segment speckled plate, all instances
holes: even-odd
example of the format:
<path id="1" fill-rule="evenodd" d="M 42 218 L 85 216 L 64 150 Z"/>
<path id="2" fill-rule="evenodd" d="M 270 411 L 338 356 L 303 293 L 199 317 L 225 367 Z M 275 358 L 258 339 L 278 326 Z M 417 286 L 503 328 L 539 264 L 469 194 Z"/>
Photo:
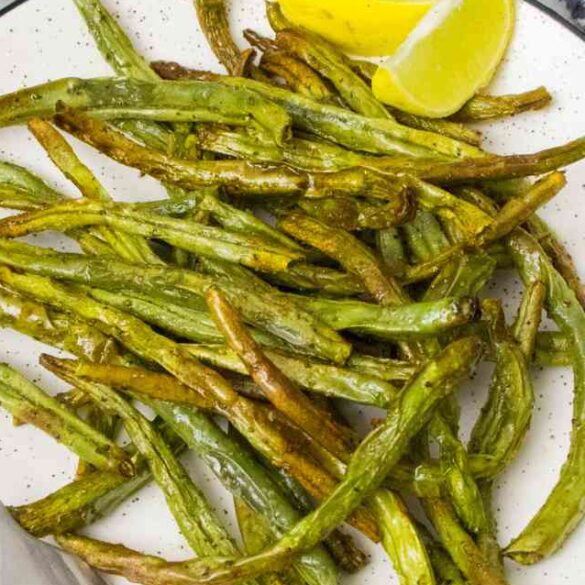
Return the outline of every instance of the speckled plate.
<path id="1" fill-rule="evenodd" d="M 545 112 L 527 114 L 510 121 L 483 126 L 486 148 L 499 153 L 530 152 L 585 135 L 585 46 L 582 40 L 532 6 L 521 3 L 517 33 L 507 59 L 492 89 L 496 93 L 520 91 L 544 84 L 554 93 L 555 103 Z M 71 74 L 87 77 L 110 74 L 70 0 L 30 0 L 0 18 L 0 93 Z M 542 503 L 555 481 L 567 449 L 571 410 L 572 372 L 560 369 L 535 372 L 538 403 L 530 435 L 517 460 L 497 484 L 496 501 L 502 543 L 507 543 L 525 524 Z M 139 49 L 149 58 L 176 60 L 197 68 L 220 70 L 197 27 L 191 0 L 164 0 L 137 2 L 122 0 L 106 0 L 105 4 L 117 13 Z M 31 427 L 14 428 L 3 412 L 0 416 L 0 499 L 9 505 L 29 502 L 52 492 L 70 480 L 76 462 L 65 450 Z M 172 559 L 188 558 L 189 552 L 157 489 L 151 485 L 109 517 L 87 530 L 92 535 Z M 568 243 L 580 269 L 585 275 L 585 231 L 583 222 L 585 190 L 585 163 L 570 168 L 568 187 L 543 213 Z M 585 577 L 585 527 L 581 527 L 557 556 L 531 569 L 509 564 L 510 581 L 515 585 L 583 585 Z M 76 142 L 81 157 L 93 167 L 109 190 L 120 200 L 150 199 L 162 196 L 161 188 L 152 180 L 139 177 L 138 173 L 119 166 Z M 0 157 L 29 167 L 64 191 L 75 194 L 23 128 L 0 129 Z M 0 356 L 53 392 L 61 388 L 60 384 L 36 364 L 39 352 L 52 350 L 9 330 L 0 330 Z M 343 585 L 387 585 L 399 582 L 380 548 L 363 543 L 371 554 L 371 564 L 359 575 L 343 578 Z M 230 498 L 193 456 L 184 462 L 229 524 L 233 516 Z M 251 27 L 267 32 L 262 0 L 234 0 L 232 14 L 235 30 Z M 485 397 L 490 372 L 487 366 L 473 384 L 460 393 L 464 404 L 466 427 L 470 425 Z M 503 276 L 493 286 L 494 292 L 504 297 L 511 312 L 518 303 L 520 288 L 516 278 Z M 35 240 L 44 244 L 62 245 L 53 235 L 44 234 Z M 371 413 L 355 413 L 367 418 Z"/>

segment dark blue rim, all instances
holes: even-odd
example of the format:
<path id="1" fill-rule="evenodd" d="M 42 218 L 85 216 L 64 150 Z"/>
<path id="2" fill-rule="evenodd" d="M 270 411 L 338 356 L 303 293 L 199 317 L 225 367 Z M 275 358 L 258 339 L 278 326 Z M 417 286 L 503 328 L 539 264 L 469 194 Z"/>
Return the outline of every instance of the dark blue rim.
<path id="1" fill-rule="evenodd" d="M 575 34 L 585 42 L 585 29 L 563 17 L 552 9 L 542 4 L 536 0 L 524 0 L 545 13 L 559 23 Z M 5 8 L 0 9 L 0 16 L 5 14 L 27 1 L 28 0 L 14 0 L 14 2 Z"/>
<path id="2" fill-rule="evenodd" d="M 15 0 L 13 3 L 5 7 L 0 9 L 0 16 L 2 16 L 26 1 L 27 0 Z"/>

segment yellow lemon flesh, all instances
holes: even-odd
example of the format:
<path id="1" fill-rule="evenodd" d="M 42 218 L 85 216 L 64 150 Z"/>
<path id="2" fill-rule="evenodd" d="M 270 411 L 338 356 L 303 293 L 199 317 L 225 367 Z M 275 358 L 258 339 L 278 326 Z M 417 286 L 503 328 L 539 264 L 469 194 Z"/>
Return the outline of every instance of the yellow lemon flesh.
<path id="1" fill-rule="evenodd" d="M 513 32 L 515 20 L 515 0 L 440 0 L 427 14 L 393 55 L 380 66 L 373 80 L 373 91 L 379 100 L 411 113 L 433 117 L 443 117 L 453 114 L 480 89 L 489 83 L 506 50 Z"/>
<path id="2" fill-rule="evenodd" d="M 285 16 L 294 24 L 317 33 L 348 53 L 365 56 L 379 56 L 392 54 L 421 19 L 436 2 L 436 0 L 279 0 L 280 6 Z"/>

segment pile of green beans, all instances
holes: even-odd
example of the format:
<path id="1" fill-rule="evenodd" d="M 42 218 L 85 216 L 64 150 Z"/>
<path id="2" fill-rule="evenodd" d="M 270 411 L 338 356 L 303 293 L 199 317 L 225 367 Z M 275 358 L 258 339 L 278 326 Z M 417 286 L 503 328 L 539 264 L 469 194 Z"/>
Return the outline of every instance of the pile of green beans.
<path id="1" fill-rule="evenodd" d="M 476 96 L 450 119 L 427 119 L 383 105 L 369 89 L 374 65 L 351 59 L 322 39 L 289 24 L 273 1 L 266 4 L 274 39 L 245 30 L 251 48 L 241 51 L 230 33 L 225 0 L 194 0 L 200 26 L 227 75 L 191 70 L 171 61 L 148 64 L 99 0 L 73 0 L 116 78 L 63 78 L 0 97 L 0 126 L 25 124 L 57 168 L 79 190 L 79 198 L 68 198 L 26 168 L 0 160 L 0 207 L 19 212 L 0 220 L 0 324 L 73 355 L 74 360 L 40 355 L 40 363 L 72 388 L 53 398 L 6 364 L 0 365 L 0 404 L 20 424 L 33 424 L 80 457 L 77 478 L 42 500 L 9 508 L 15 519 L 35 537 L 53 535 L 60 545 L 98 569 L 146 585 L 337 585 L 341 572 L 359 572 L 368 558 L 340 527 L 347 522 L 385 550 L 402 585 L 507 585 L 503 557 L 525 564 L 537 563 L 557 551 L 582 519 L 585 509 L 585 291 L 568 251 L 537 212 L 567 185 L 562 168 L 585 158 L 585 137 L 539 153 L 501 156 L 483 151 L 479 132 L 466 123 L 509 117 L 545 107 L 552 99 L 545 87 L 512 96 Z M 512 464 L 529 435 L 534 402 L 531 367 L 571 366 L 576 377 L 571 447 L 557 483 L 542 508 L 510 544 L 500 545 L 491 500 L 494 482 Z M 176 563 L 77 534 L 153 480 L 162 491 L 179 529 L 197 558 Z M 69 145 L 66 132 L 121 163 L 162 181 L 169 199 L 151 202 L 117 203 Z M 243 547 L 227 528 L 179 460 L 188 449 L 201 459 L 232 494 Z M 495 363 L 490 389 L 467 443 L 460 434 L 457 391 L 482 359 Z M 506 323 L 501 300 L 489 296 L 488 282 L 502 269 L 516 269 L 526 288 L 514 323 Z M 18 241 L 20 237 L 51 230 L 76 240 L 81 251 L 71 254 Z M 377 407 L 380 417 L 364 436 L 338 410 L 338 402 Z M 412 514 L 415 501 L 434 529 L 430 531 Z M 540 331 L 545 312 L 556 323 L 557 331 Z M 138 401 L 156 413 L 150 421 L 134 406 Z M 122 426 L 131 441 L 122 448 L 119 433 Z"/>

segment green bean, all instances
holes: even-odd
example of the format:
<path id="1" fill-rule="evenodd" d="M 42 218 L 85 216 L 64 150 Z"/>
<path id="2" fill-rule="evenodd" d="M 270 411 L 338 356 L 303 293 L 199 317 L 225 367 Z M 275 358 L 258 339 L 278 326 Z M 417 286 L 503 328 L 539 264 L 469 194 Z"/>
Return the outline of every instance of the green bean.
<path id="1" fill-rule="evenodd" d="M 338 529 L 331 532 L 323 541 L 323 545 L 338 565 L 346 572 L 353 573 L 363 567 L 367 563 L 364 553 L 356 546 L 351 538 Z M 261 457 L 262 464 L 273 480 L 303 516 L 314 510 L 316 506 L 315 501 L 305 489 L 293 477 L 283 470 L 275 467 L 267 460 Z"/>
<path id="2" fill-rule="evenodd" d="M 157 483 L 163 491 L 168 505 L 183 535 L 195 553 L 202 556 L 213 554 L 226 555 L 238 554 L 237 548 L 222 525 L 218 521 L 205 497 L 192 481 L 184 469 L 174 456 L 171 450 L 145 417 L 114 391 L 106 386 L 77 379 L 74 366 L 64 360 L 43 356 L 41 362 L 46 368 L 91 396 L 93 400 L 107 410 L 120 416 L 132 442 L 148 464 Z"/>
<path id="3" fill-rule="evenodd" d="M 196 8 L 198 21 L 209 44 L 215 55 L 230 74 L 236 75 L 239 70 L 241 56 L 239 49 L 233 40 L 230 33 L 226 7 L 224 0 L 195 0 L 194 4 Z"/>
<path id="4" fill-rule="evenodd" d="M 455 258 L 443 267 L 429 286 L 425 295 L 425 299 L 450 297 L 457 297 L 461 295 L 477 295 L 483 290 L 495 271 L 496 267 L 496 260 L 485 254 L 466 254 Z"/>
<path id="5" fill-rule="evenodd" d="M 392 382 L 403 382 L 410 379 L 416 370 L 416 364 L 404 361 L 393 359 L 375 357 L 354 353 L 347 362 L 347 366 L 356 371 L 370 374 L 381 379 Z"/>
<path id="6" fill-rule="evenodd" d="M 359 166 L 375 169 L 379 164 L 377 157 L 352 151 L 326 141 L 319 142 L 299 137 L 293 137 L 280 147 L 256 135 L 236 129 L 227 129 L 216 126 L 203 125 L 198 128 L 198 135 L 202 149 L 232 157 L 245 159 L 255 162 L 285 163 L 304 171 L 334 171 Z"/>
<path id="7" fill-rule="evenodd" d="M 283 142 L 289 132 L 290 118 L 281 108 L 254 92 L 243 88 L 233 88 L 214 82 L 179 83 L 146 81 L 135 79 L 104 78 L 90 79 L 64 78 L 0 97 L 0 127 L 22 123 L 34 117 L 47 117 L 55 115 L 59 102 L 68 107 L 86 111 L 107 119 L 135 118 L 169 122 L 202 121 L 241 125 L 248 125 L 251 118 L 279 142 Z"/>
<path id="8" fill-rule="evenodd" d="M 96 302 L 80 292 L 67 289 L 45 278 L 33 276 L 23 276 L 12 273 L 6 268 L 1 268 L 0 279 L 52 305 L 62 306 L 80 316 L 93 321 L 121 342 L 131 351 L 146 360 L 155 362 L 174 375 L 187 386 L 213 401 L 219 411 L 226 416 L 243 432 L 256 448 L 295 473 L 316 496 L 323 497 L 335 487 L 335 480 L 320 468 L 312 459 L 299 451 L 293 451 L 283 435 L 282 428 L 275 424 L 273 415 L 261 406 L 239 396 L 219 374 L 203 366 L 176 343 L 156 333 L 139 320 Z M 375 539 L 377 534 L 370 515 L 362 509 L 355 514 L 354 523 Z"/>
<path id="9" fill-rule="evenodd" d="M 573 427 L 569 452 L 557 483 L 544 505 L 523 531 L 506 549 L 505 554 L 524 564 L 534 563 L 554 553 L 574 529 L 583 516 L 585 492 L 585 482 L 582 458 L 584 440 L 583 433 L 584 426 L 585 394 L 585 313 L 573 291 L 563 278 L 554 268 L 551 261 L 536 241 L 528 234 L 518 231 L 509 240 L 510 249 L 526 286 L 536 281 L 542 281 L 546 287 L 546 309 L 564 335 L 570 339 L 572 347 L 571 358 L 575 379 Z"/>
<path id="10" fill-rule="evenodd" d="M 111 200 L 110 196 L 89 168 L 84 165 L 64 138 L 47 122 L 38 118 L 33 118 L 28 122 L 28 127 L 54 163 L 69 180 L 73 182 L 86 199 L 98 202 L 107 202 Z M 118 232 L 103 228 L 98 232 L 121 256 L 133 260 L 155 263 L 161 263 L 160 259 L 153 253 L 147 243 L 140 238 L 129 235 L 123 232 Z"/>
<path id="11" fill-rule="evenodd" d="M 165 302 L 157 302 L 156 300 L 132 291 L 126 294 L 122 294 L 98 289 L 92 289 L 88 292 L 94 299 L 133 315 L 150 324 L 159 327 L 168 332 L 190 341 L 205 343 L 221 343 L 223 338 L 216 328 L 209 315 L 202 311 L 198 311 Z"/>
<path id="12" fill-rule="evenodd" d="M 487 228 L 491 222 L 491 217 L 474 205 L 469 203 L 434 185 L 419 180 L 413 179 L 413 184 L 416 190 L 416 198 L 419 205 L 422 209 L 427 211 L 432 212 L 442 219 L 448 222 L 452 222 L 461 227 L 462 231 L 468 235 L 476 234 L 483 229 Z"/>
<path id="13" fill-rule="evenodd" d="M 47 344 L 84 357 L 93 362 L 107 362 L 119 355 L 119 349 L 114 341 L 96 329 L 89 323 L 71 317 L 29 299 L 20 296 L 14 291 L 3 286 L 0 289 L 0 325 L 4 327 L 10 327 L 22 333 Z"/>
<path id="14" fill-rule="evenodd" d="M 63 197 L 62 195 L 50 187 L 43 181 L 31 173 L 26 169 L 12 163 L 4 162 L 0 162 L 0 199 L 2 206 L 8 207 L 14 209 L 21 209 L 26 210 L 38 208 L 53 202 L 60 201 Z"/>
<path id="15" fill-rule="evenodd" d="M 409 304 L 402 306 L 381 306 L 350 300 L 335 300 L 316 298 L 308 298 L 305 302 L 305 308 L 316 315 L 324 322 L 336 330 L 349 330 L 367 334 L 382 339 L 404 340 L 437 336 L 440 333 L 467 323 L 473 322 L 477 317 L 478 311 L 477 301 L 469 297 L 447 297 L 436 301 Z"/>
<path id="16" fill-rule="evenodd" d="M 234 497 L 234 507 L 238 526 L 242 539 L 245 551 L 247 555 L 258 554 L 271 543 L 273 542 L 273 536 L 269 527 L 265 519 L 248 505 L 244 500 Z M 302 585 L 302 582 L 297 574 L 289 569 L 278 575 L 267 575 L 271 580 L 266 583 L 272 585 Z"/>
<path id="17" fill-rule="evenodd" d="M 372 498 L 372 506 L 381 528 L 384 547 L 399 575 L 399 582 L 403 585 L 432 585 L 436 583 L 431 564 L 426 548 L 408 514 L 403 502 L 393 493 L 387 490 L 378 490 Z"/>
<path id="18" fill-rule="evenodd" d="M 447 249 L 430 261 L 407 268 L 404 278 L 407 282 L 415 282 L 429 278 L 437 273 L 438 269 L 454 257 L 460 254 L 466 248 L 484 247 L 509 234 L 531 217 L 536 209 L 541 205 L 549 201 L 566 185 L 566 179 L 564 173 L 554 172 L 537 181 L 533 186 L 520 197 L 508 201 L 491 220 L 491 222 L 474 236 L 466 241 L 459 242 Z M 488 215 L 482 212 L 487 219 Z M 479 212 L 479 208 L 474 208 Z"/>
<path id="19" fill-rule="evenodd" d="M 243 86 L 257 92 L 264 97 L 273 101 L 287 111 L 292 118 L 295 126 L 305 131 L 313 133 L 353 150 L 360 150 L 376 154 L 399 154 L 420 157 L 442 155 L 454 157 L 467 156 L 478 156 L 481 151 L 477 148 L 460 141 L 438 134 L 415 129 L 400 124 L 389 118 L 370 118 L 333 106 L 319 103 L 300 95 L 273 86 L 269 86 L 252 80 L 242 80 Z M 220 83 L 228 85 L 236 85 L 236 80 L 221 78 Z"/>
<path id="20" fill-rule="evenodd" d="M 546 297 L 546 289 L 545 284 L 539 281 L 534 281 L 528 286 L 524 294 L 512 332 L 527 361 L 530 363 L 534 354 L 538 332 L 541 323 L 543 310 Z"/>
<path id="21" fill-rule="evenodd" d="M 287 29 L 276 34 L 276 43 L 280 48 L 305 62 L 322 76 L 330 81 L 346 104 L 356 112 L 365 116 L 376 118 L 392 118 L 385 106 L 375 98 L 370 87 L 358 76 L 354 73 L 349 65 L 345 56 L 328 43 L 319 37 L 304 31 Z"/>
<path id="22" fill-rule="evenodd" d="M 537 209 L 545 204 L 558 194 L 566 184 L 566 178 L 564 173 L 555 172 L 541 179 L 528 191 L 521 197 L 510 199 L 499 211 L 494 220 L 479 236 L 480 244 L 495 241 L 511 233 L 513 229 L 531 217 Z"/>
<path id="23" fill-rule="evenodd" d="M 353 509 L 382 483 L 385 476 L 396 463 L 410 441 L 429 419 L 438 402 L 453 390 L 454 386 L 469 374 L 481 350 L 481 343 L 475 338 L 466 338 L 455 342 L 425 366 L 390 409 L 386 420 L 366 438 L 354 454 L 346 475 L 333 494 L 314 511 L 303 519 L 277 543 L 259 555 L 239 561 L 216 559 L 205 559 L 184 565 L 166 564 L 145 557 L 139 558 L 129 550 L 71 538 L 59 541 L 91 564 L 99 568 L 149 583 L 160 583 L 165 577 L 168 584 L 228 583 L 272 570 L 278 570 L 288 562 L 291 557 L 314 546 Z M 93 554 L 92 550 L 99 550 L 100 554 Z"/>
<path id="24" fill-rule="evenodd" d="M 234 439 L 233 435 L 224 433 L 212 420 L 196 409 L 157 400 L 152 405 L 157 412 L 196 453 L 201 456 L 230 492 L 243 500 L 266 519 L 273 537 L 279 538 L 300 519 L 300 515 L 246 446 Z M 317 546 L 297 559 L 293 566 L 300 576 L 310 585 L 332 585 L 337 583 L 337 572 L 333 563 L 321 546 Z"/>
<path id="25" fill-rule="evenodd" d="M 524 93 L 500 96 L 477 95 L 468 102 L 461 110 L 451 117 L 451 119 L 464 122 L 474 122 L 482 120 L 490 120 L 512 116 L 528 111 L 540 109 L 548 105 L 552 101 L 552 97 L 545 87 L 539 87 L 535 89 Z"/>
<path id="26" fill-rule="evenodd" d="M 390 382 L 401 375 L 391 365 L 374 360 L 370 368 L 370 360 L 353 355 L 350 362 L 355 369 L 337 367 L 280 351 L 266 349 L 265 353 L 286 376 L 306 390 L 328 396 L 385 408 L 398 392 Z M 211 365 L 241 374 L 246 374 L 246 370 L 236 354 L 221 345 L 184 345 L 185 349 L 195 357 Z M 381 369 L 390 380 L 385 380 L 377 375 Z M 405 377 L 413 372 L 406 368 Z M 361 368 L 365 371 L 358 371 L 357 367 Z"/>
<path id="27" fill-rule="evenodd" d="M 443 135 L 476 147 L 480 146 L 482 137 L 480 132 L 461 123 L 445 119 L 440 119 L 428 118 L 402 111 L 396 108 L 388 107 L 389 110 L 393 117 L 401 124 L 416 129 Z"/>
<path id="28" fill-rule="evenodd" d="M 453 510 L 449 503 L 439 499 L 425 499 L 423 503 L 424 508 L 434 525 L 443 544 L 453 558 L 457 566 L 467 579 L 471 585 L 507 585 L 507 581 L 490 566 L 474 541 L 461 527 Z"/>
<path id="29" fill-rule="evenodd" d="M 450 427 L 445 416 L 434 417 L 429 426 L 429 432 L 439 447 L 440 463 L 446 487 L 458 516 L 471 533 L 477 534 L 486 530 L 488 520 L 477 484 L 472 474 L 471 466 L 465 449 Z"/>
<path id="30" fill-rule="evenodd" d="M 572 366 L 572 344 L 571 339 L 559 332 L 553 332 L 545 331 L 539 332 L 536 338 L 536 345 L 534 358 L 537 365 L 546 366 Z"/>
<path id="31" fill-rule="evenodd" d="M 385 229 L 403 224 L 412 218 L 412 208 L 408 200 L 398 200 L 383 204 L 372 201 L 364 201 L 347 198 L 326 198 L 317 200 L 302 198 L 298 204 L 303 211 L 322 222 L 329 225 L 352 231 L 363 229 Z"/>
<path id="32" fill-rule="evenodd" d="M 140 236 L 160 239 L 180 248 L 204 256 L 217 257 L 252 267 L 262 271 L 284 271 L 291 261 L 302 259 L 302 255 L 253 236 L 248 236 L 218 228 L 205 226 L 191 221 L 169 218 L 118 205 L 91 201 L 76 201 L 53 205 L 45 209 L 7 218 L 0 223 L 0 236 L 5 237 L 16 237 L 47 230 L 60 230 L 65 231 L 88 226 L 105 226 Z"/>
<path id="33" fill-rule="evenodd" d="M 53 534 L 60 534 L 77 530 L 86 526 L 105 516 L 125 500 L 152 480 L 152 474 L 142 459 L 133 452 L 129 451 L 137 472 L 131 479 L 109 471 L 95 471 L 88 475 L 77 479 L 38 501 L 8 509 L 13 516 L 23 528 L 33 535 L 40 538 Z M 180 454 L 184 449 L 184 444 L 165 424 L 160 424 L 160 420 L 154 420 L 156 427 L 175 454 Z"/>
<path id="34" fill-rule="evenodd" d="M 585 138 L 580 138 L 563 145 L 531 154 L 504 156 L 488 155 L 481 158 L 466 159 L 458 161 L 428 161 L 402 158 L 394 161 L 386 159 L 378 168 L 387 172 L 399 174 L 405 173 L 433 183 L 458 184 L 481 180 L 507 179 L 527 177 L 548 173 L 570 165 L 581 160 L 585 157 Z"/>
<path id="35" fill-rule="evenodd" d="M 117 204 L 139 211 L 149 212 L 172 217 L 179 217 L 187 215 L 196 210 L 209 213 L 222 226 L 235 232 L 258 236 L 286 248 L 296 251 L 302 250 L 294 241 L 267 223 L 257 217 L 250 211 L 238 209 L 220 200 L 214 190 L 205 189 L 200 191 L 177 194 L 174 199 L 132 204 Z"/>
<path id="36" fill-rule="evenodd" d="M 533 237 L 538 241 L 552 261 L 554 266 L 570 285 L 579 300 L 581 305 L 585 307 L 585 288 L 578 273 L 572 258 L 566 247 L 552 229 L 548 226 L 546 222 L 536 215 L 535 215 L 527 221 L 526 228 Z"/>
<path id="37" fill-rule="evenodd" d="M 418 533 L 426 548 L 439 585 L 468 585 L 468 581 L 463 576 L 447 552 L 423 524 L 418 524 Z"/>
<path id="38" fill-rule="evenodd" d="M 157 77 L 148 64 L 136 51 L 116 20 L 102 5 L 99 0 L 74 0 L 77 7 L 88 27 L 92 36 L 96 42 L 101 53 L 112 67 L 120 76 L 156 81 Z"/>
<path id="39" fill-rule="evenodd" d="M 255 195 L 301 195 L 325 197 L 333 193 L 350 196 L 367 193 L 370 198 L 391 199 L 396 196 L 405 197 L 407 186 L 402 181 L 368 169 L 350 169 L 336 173 L 308 174 L 300 173 L 286 167 L 270 167 L 239 161 L 187 161 L 145 148 L 130 140 L 107 124 L 78 112 L 67 110 L 58 114 L 55 119 L 59 126 L 121 163 L 138 168 L 145 173 L 187 189 L 211 185 L 228 187 L 232 193 Z"/>
<path id="40" fill-rule="evenodd" d="M 48 276 L 106 289 L 115 292 L 129 290 L 151 295 L 157 299 L 198 310 L 204 306 L 201 298 L 212 285 L 221 286 L 248 322 L 318 356 L 340 363 L 344 362 L 351 351 L 350 345 L 329 328 L 282 294 L 259 291 L 245 291 L 220 279 L 211 278 L 189 271 L 145 265 L 134 265 L 108 258 L 95 258 L 72 254 L 61 254 L 9 240 L 0 240 L 0 258 L 5 264 Z"/>
<path id="41" fill-rule="evenodd" d="M 279 225 L 284 231 L 306 243 L 324 252 L 340 263 L 348 272 L 353 274 L 362 280 L 366 289 L 379 303 L 390 302 L 400 295 L 395 286 L 390 283 L 385 274 L 381 264 L 371 251 L 361 242 L 343 230 L 328 226 L 315 219 L 300 213 L 293 213 L 280 220 Z"/>
<path id="42" fill-rule="evenodd" d="M 267 49 L 264 52 L 260 61 L 260 69 L 272 75 L 282 78 L 290 89 L 295 92 L 320 102 L 332 102 L 336 99 L 334 93 L 316 71 L 302 61 L 284 51 L 276 49 Z"/>
<path id="43" fill-rule="evenodd" d="M 352 440 L 353 437 L 348 428 L 340 425 L 313 403 L 305 394 L 292 384 L 283 372 L 265 354 L 246 329 L 239 316 L 219 289 L 211 289 L 205 297 L 212 316 L 217 327 L 223 334 L 229 347 L 236 352 L 249 374 L 272 404 L 318 443 L 343 461 L 353 446 Z"/>
<path id="44" fill-rule="evenodd" d="M 298 515 L 243 446 L 231 440 L 208 418 L 196 408 L 183 406 L 165 401 L 148 402 L 187 443 L 200 455 L 229 490 L 242 497 L 269 520 L 273 532 L 277 536 L 297 521 Z M 122 377 L 115 377 L 116 367 L 108 366 L 101 368 L 94 364 L 78 364 L 74 367 L 62 361 L 56 364 L 73 370 L 75 374 L 85 377 L 90 374 L 92 379 L 143 391 L 149 386 L 148 377 L 135 375 L 140 370 L 130 369 L 129 384 L 125 383 Z M 316 549 L 300 559 L 296 566 L 309 582 L 317 585 L 330 582 L 334 577 L 334 569 L 323 552 Z M 172 378 L 166 377 L 171 384 L 165 384 L 164 376 L 154 373 L 148 373 L 153 379 L 152 387 L 158 392 L 175 391 L 179 384 Z M 37 516 L 40 512 L 35 508 L 27 514 L 38 524 Z M 109 481 L 105 477 L 105 493 L 100 496 L 107 502 Z M 70 529 L 74 528 L 79 517 L 77 512 L 72 512 L 73 516 Z M 72 484 L 70 492 L 77 497 L 82 497 Z M 62 499 L 55 495 L 55 507 Z M 38 508 L 45 509 L 45 505 L 40 502 Z M 92 506 L 93 498 L 85 505 Z M 184 386 L 183 392 L 190 392 Z M 102 375 L 107 370 L 108 376 Z"/>
<path id="45" fill-rule="evenodd" d="M 295 263 L 288 267 L 286 272 L 266 275 L 267 280 L 288 288 L 306 291 L 313 291 L 332 296 L 351 297 L 363 293 L 364 289 L 360 282 L 352 275 L 331 268 L 309 264 Z"/>
<path id="46" fill-rule="evenodd" d="M 239 494 L 267 516 L 277 536 L 295 523 L 298 517 L 287 502 L 263 475 L 261 468 L 242 449 L 241 445 L 230 445 L 227 436 L 201 413 L 159 401 L 155 404 L 161 415 L 168 419 L 170 424 L 187 442 L 189 446 L 205 457 L 212 470 L 221 471 L 220 477 L 234 493 Z M 81 527 L 104 515 L 149 481 L 152 476 L 138 466 L 138 474 L 128 481 L 120 475 L 107 472 L 96 472 L 89 477 L 64 488 L 45 500 L 19 508 L 14 512 L 23 525 L 37 536 L 71 531 Z M 312 585 L 328 585 L 335 582 L 335 569 L 323 551 L 315 549 L 299 559 L 298 566 L 306 581 Z M 41 323 L 35 328 L 36 338 L 53 345 L 54 325 L 40 319 L 48 310 L 27 300 L 26 316 L 35 323 Z M 109 361 L 119 359 L 114 353 L 108 358 L 93 351 L 87 351 L 94 346 L 83 337 L 77 337 L 77 344 L 67 346 L 67 350 L 79 356 L 86 357 L 92 361 Z M 62 315 L 58 339 L 63 339 L 62 332 L 76 330 L 83 321 L 77 321 L 69 315 Z M 100 342 L 97 347 L 105 346 L 113 347 L 112 342 L 91 325 L 86 326 Z M 163 428 L 165 439 L 172 447 L 180 448 L 176 436 Z M 12 324 L 27 334 L 28 329 L 20 326 L 22 319 Z M 33 311 L 34 306 L 41 308 Z"/>
<path id="47" fill-rule="evenodd" d="M 103 470 L 115 471 L 127 476 L 133 476 L 134 469 L 125 452 L 113 442 L 94 429 L 36 386 L 5 364 L 0 364 L 0 404 L 19 420 L 33 424 L 66 446 L 84 460 Z"/>
<path id="48" fill-rule="evenodd" d="M 393 276 L 403 273 L 407 262 L 405 250 L 397 228 L 391 228 L 378 231 L 376 235 L 376 246 L 381 257 L 385 265 Z"/>
<path id="49" fill-rule="evenodd" d="M 481 155 L 481 150 L 466 143 L 438 134 L 415 129 L 404 126 L 388 118 L 368 118 L 344 109 L 320 103 L 301 95 L 270 85 L 248 79 L 223 77 L 215 77 L 219 82 L 228 86 L 239 85 L 254 91 L 278 104 L 290 114 L 296 127 L 335 142 L 352 150 L 363 151 L 376 154 L 407 155 L 418 157 L 436 157 L 436 152 L 441 155 L 455 157 L 468 156 L 472 157 Z M 170 74 L 171 79 L 193 79 L 191 71 L 175 63 L 171 65 L 157 63 L 154 69 L 161 74 Z"/>

